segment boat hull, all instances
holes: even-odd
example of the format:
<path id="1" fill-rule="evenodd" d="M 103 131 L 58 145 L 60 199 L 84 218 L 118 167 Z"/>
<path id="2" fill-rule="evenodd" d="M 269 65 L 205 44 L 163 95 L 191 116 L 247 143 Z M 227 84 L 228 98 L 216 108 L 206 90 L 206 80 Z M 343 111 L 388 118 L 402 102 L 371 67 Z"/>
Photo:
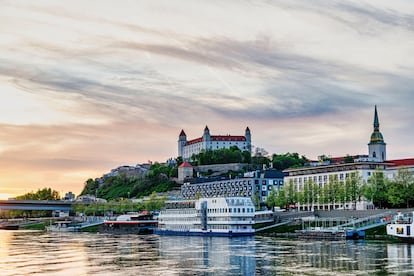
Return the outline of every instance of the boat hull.
<path id="1" fill-rule="evenodd" d="M 229 237 L 249 236 L 253 236 L 256 232 L 223 232 L 203 231 L 177 231 L 171 230 L 155 229 L 153 234 L 164 235 L 187 236 L 208 236 Z"/>
<path id="2" fill-rule="evenodd" d="M 157 222 L 153 223 L 105 223 L 99 227 L 99 232 L 102 233 L 125 234 L 152 234 L 156 228 L 157 226 Z"/>

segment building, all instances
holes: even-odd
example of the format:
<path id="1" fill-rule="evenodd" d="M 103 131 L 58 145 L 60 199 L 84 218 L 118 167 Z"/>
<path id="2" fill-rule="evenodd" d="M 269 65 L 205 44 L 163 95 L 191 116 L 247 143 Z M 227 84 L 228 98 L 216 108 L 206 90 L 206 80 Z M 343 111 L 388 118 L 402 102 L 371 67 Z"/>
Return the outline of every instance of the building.
<path id="1" fill-rule="evenodd" d="M 246 177 L 230 179 L 226 178 L 195 179 L 195 182 L 185 182 L 181 187 L 181 194 L 184 199 L 194 199 L 198 197 L 231 197 L 235 196 L 250 197 L 255 200 L 258 199 L 260 203 L 265 203 L 272 190 L 278 190 L 282 188 L 284 184 L 284 173 L 274 170 L 267 170 L 262 172 L 258 171 L 246 175 Z"/>
<path id="2" fill-rule="evenodd" d="M 178 181 L 184 181 L 184 179 L 188 178 L 192 178 L 194 172 L 193 167 L 190 163 L 186 162 L 183 162 L 178 168 Z"/>
<path id="3" fill-rule="evenodd" d="M 377 110 L 377 108 L 375 105 L 374 120 L 374 130 L 371 136 L 370 141 L 368 145 L 369 151 L 369 158 L 372 160 L 379 161 L 377 162 L 382 162 L 386 160 L 386 144 L 384 140 L 383 136 L 379 130 L 379 122 Z"/>
<path id="4" fill-rule="evenodd" d="M 285 183 L 294 185 L 296 191 L 301 191 L 310 183 L 316 184 L 321 189 L 330 184 L 331 183 L 340 183 L 341 185 L 345 185 L 346 181 L 350 181 L 352 177 L 360 176 L 362 182 L 366 182 L 376 170 L 386 170 L 386 163 L 382 162 L 371 162 L 365 161 L 363 162 L 359 162 L 313 166 L 306 167 L 295 169 L 288 169 L 283 172 L 288 174 L 285 178 Z M 356 204 L 355 206 L 355 202 L 329 202 L 322 204 L 314 202 L 303 204 L 299 202 L 297 204 L 298 210 L 318 210 L 341 209 L 362 209 L 373 208 L 372 204 L 363 201 Z"/>
<path id="5" fill-rule="evenodd" d="M 242 151 L 248 150 L 247 151 L 251 152 L 251 133 L 249 127 L 246 128 L 244 136 L 224 135 L 211 135 L 208 126 L 206 126 L 203 134 L 201 137 L 190 140 L 188 140 L 184 130 L 181 130 L 178 141 L 178 156 L 180 156 L 185 160 L 190 160 L 193 154 L 197 154 L 204 150 L 214 150 L 226 148 L 229 148 L 233 146 L 236 146 Z"/>
<path id="6" fill-rule="evenodd" d="M 414 158 L 406 158 L 408 159 L 388 160 L 387 161 L 387 168 L 385 172 L 388 179 L 394 179 L 397 174 L 399 169 L 401 168 L 405 168 L 408 169 L 414 176 Z"/>
<path id="7" fill-rule="evenodd" d="M 386 160 L 386 144 L 379 128 L 379 121 L 377 109 L 375 105 L 373 129 L 368 146 L 368 155 L 357 155 L 353 161 L 346 163 L 344 158 L 332 158 L 328 161 L 321 163 L 316 162 L 310 163 L 310 166 L 294 169 L 288 169 L 284 171 L 287 175 L 285 178 L 285 183 L 294 185 L 295 191 L 302 191 L 310 183 L 314 183 L 321 189 L 333 182 L 343 185 L 353 177 L 360 177 L 359 182 L 366 183 L 376 170 L 383 170 L 390 180 L 396 175 L 398 168 L 407 167 L 414 172 L 414 159 L 390 160 Z M 323 204 L 314 201 L 305 204 L 297 203 L 298 210 L 313 210 L 342 209 L 362 209 L 373 208 L 372 203 L 365 200 L 354 202 L 331 202 Z"/>

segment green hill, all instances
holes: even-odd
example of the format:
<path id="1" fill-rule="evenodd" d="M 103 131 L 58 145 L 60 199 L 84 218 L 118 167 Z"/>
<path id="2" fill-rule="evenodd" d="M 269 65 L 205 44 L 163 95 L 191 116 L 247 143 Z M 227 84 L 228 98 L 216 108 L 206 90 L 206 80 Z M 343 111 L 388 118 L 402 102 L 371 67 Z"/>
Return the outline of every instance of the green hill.
<path id="1" fill-rule="evenodd" d="M 177 172 L 177 168 L 170 167 L 155 163 L 151 167 L 147 174 L 142 178 L 128 176 L 124 173 L 121 173 L 117 176 L 108 177 L 102 180 L 103 182 L 98 180 L 88 179 L 82 192 L 81 195 L 96 195 L 97 197 L 109 200 L 120 198 L 138 197 L 147 196 L 154 192 L 163 192 L 171 190 L 175 188 L 179 188 L 179 184 L 178 184 L 170 178 L 176 176 Z"/>

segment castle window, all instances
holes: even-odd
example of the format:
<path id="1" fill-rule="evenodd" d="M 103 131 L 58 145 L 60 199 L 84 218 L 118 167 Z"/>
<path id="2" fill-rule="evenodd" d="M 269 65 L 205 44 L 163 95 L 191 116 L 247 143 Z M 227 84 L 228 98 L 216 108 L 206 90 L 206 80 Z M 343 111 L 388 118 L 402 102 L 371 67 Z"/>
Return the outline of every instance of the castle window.
<path id="1" fill-rule="evenodd" d="M 374 150 L 373 154 L 373 158 L 376 158 L 376 152 Z"/>

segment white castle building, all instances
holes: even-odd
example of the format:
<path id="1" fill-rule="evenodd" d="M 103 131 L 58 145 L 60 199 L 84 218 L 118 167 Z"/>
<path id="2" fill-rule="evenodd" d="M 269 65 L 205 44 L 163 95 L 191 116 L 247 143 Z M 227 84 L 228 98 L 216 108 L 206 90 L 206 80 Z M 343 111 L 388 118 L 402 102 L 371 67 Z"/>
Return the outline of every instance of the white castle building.
<path id="1" fill-rule="evenodd" d="M 187 140 L 187 137 L 183 129 L 179 135 L 178 144 L 178 156 L 180 156 L 185 160 L 190 160 L 193 154 L 197 154 L 204 150 L 214 150 L 226 148 L 229 148 L 233 146 L 236 146 L 242 151 L 248 150 L 247 151 L 251 152 L 251 135 L 250 130 L 247 126 L 244 136 L 224 135 L 211 135 L 208 127 L 206 126 L 204 130 L 203 136 L 191 140 Z"/>

